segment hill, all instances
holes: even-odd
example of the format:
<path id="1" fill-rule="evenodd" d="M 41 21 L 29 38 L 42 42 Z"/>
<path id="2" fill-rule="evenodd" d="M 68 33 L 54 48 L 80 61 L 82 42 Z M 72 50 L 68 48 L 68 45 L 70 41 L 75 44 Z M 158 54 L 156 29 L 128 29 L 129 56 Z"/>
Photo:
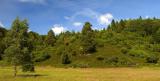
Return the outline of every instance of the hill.
<path id="1" fill-rule="evenodd" d="M 89 67 L 103 67 L 124 66 L 134 66 L 155 65 L 159 65 L 160 51 L 160 19 L 153 18 L 143 19 L 141 17 L 137 19 L 122 20 L 118 21 L 113 20 L 111 24 L 105 29 L 101 30 L 94 30 L 92 29 L 92 25 L 88 22 L 86 22 L 81 32 L 74 32 L 67 31 L 62 33 L 58 35 L 55 35 L 53 31 L 49 30 L 48 35 L 40 35 L 37 33 L 32 31 L 27 33 L 28 38 L 30 42 L 30 45 L 32 48 L 30 53 L 33 55 L 34 61 L 36 65 L 49 65 L 59 67 L 80 67 L 84 68 Z M 4 51 L 9 46 L 5 45 L 9 43 L 5 42 L 8 35 L 8 33 L 12 30 L 0 29 L 0 34 L 3 33 L 0 38 L 1 38 L 0 45 L 0 55 L 3 62 L 3 56 L 5 55 Z M 1 30 L 6 30 L 4 31 Z"/>

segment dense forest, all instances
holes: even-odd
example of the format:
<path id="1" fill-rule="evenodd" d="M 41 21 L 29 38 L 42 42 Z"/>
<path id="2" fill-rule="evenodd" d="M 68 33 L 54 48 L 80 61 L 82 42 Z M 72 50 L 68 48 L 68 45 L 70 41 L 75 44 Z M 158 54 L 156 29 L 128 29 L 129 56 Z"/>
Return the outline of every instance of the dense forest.
<path id="1" fill-rule="evenodd" d="M 119 20 L 119 21 L 112 20 L 111 24 L 107 26 L 102 30 L 93 30 L 90 22 L 86 22 L 80 32 L 69 31 L 63 32 L 59 35 L 55 35 L 53 31 L 49 30 L 47 35 L 41 35 L 37 33 L 32 31 L 28 31 L 29 25 L 26 19 L 25 20 L 21 20 L 18 18 L 15 19 L 12 24 L 10 29 L 6 29 L 2 27 L 0 27 L 0 60 L 1 65 L 8 65 L 12 64 L 16 66 L 21 65 L 24 71 L 30 71 L 34 70 L 34 65 L 39 65 L 39 66 L 43 65 L 48 65 L 58 67 L 82 67 L 80 68 L 94 67 L 127 66 L 138 66 L 151 65 L 155 65 L 155 66 L 160 64 L 160 59 L 159 61 L 160 55 L 160 19 L 154 18 L 150 18 L 144 19 L 140 17 L 136 19 Z"/>

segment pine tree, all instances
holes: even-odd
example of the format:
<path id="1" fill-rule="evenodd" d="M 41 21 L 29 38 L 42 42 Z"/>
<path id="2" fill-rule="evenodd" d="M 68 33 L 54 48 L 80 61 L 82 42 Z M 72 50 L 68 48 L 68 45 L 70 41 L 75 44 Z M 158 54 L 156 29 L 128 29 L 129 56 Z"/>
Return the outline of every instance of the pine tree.
<path id="1" fill-rule="evenodd" d="M 83 26 L 81 39 L 81 43 L 83 54 L 91 53 L 96 51 L 96 44 L 94 40 L 94 35 L 93 31 L 91 27 L 92 25 L 88 22 L 86 22 L 84 26 Z"/>
<path id="2" fill-rule="evenodd" d="M 47 45 L 54 46 L 55 42 L 56 42 L 56 38 L 54 33 L 51 29 L 48 33 L 48 35 L 46 37 L 45 41 Z"/>

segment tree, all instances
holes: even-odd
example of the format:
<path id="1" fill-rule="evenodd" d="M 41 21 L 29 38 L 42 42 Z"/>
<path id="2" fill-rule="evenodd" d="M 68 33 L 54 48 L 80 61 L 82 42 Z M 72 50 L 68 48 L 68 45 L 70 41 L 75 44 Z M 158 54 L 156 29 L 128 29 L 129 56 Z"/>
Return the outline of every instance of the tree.
<path id="1" fill-rule="evenodd" d="M 45 41 L 47 45 L 55 46 L 54 45 L 56 41 L 56 38 L 54 33 L 51 29 L 48 33 L 48 35 L 46 37 Z"/>
<path id="2" fill-rule="evenodd" d="M 110 24 L 109 30 L 115 31 L 116 29 L 116 24 L 115 20 L 112 20 L 111 25 Z"/>
<path id="3" fill-rule="evenodd" d="M 34 68 L 33 63 L 32 59 L 33 59 L 31 52 L 32 50 L 30 45 L 28 41 L 28 25 L 27 20 L 22 20 L 24 21 L 19 20 L 19 18 L 17 18 L 13 21 L 12 26 L 10 31 L 9 29 L 9 33 L 8 31 L 7 36 L 5 40 L 7 45 L 6 46 L 7 49 L 5 51 L 5 55 L 6 59 L 10 58 L 11 60 L 8 61 L 13 64 L 15 67 L 15 77 L 16 75 L 16 67 L 17 65 L 22 66 L 22 70 L 25 71 L 35 71 L 33 70 Z"/>
<path id="4" fill-rule="evenodd" d="M 18 75 L 17 74 L 17 67 L 20 63 L 21 65 L 22 60 L 21 62 L 22 58 L 22 57 L 19 45 L 14 45 L 16 44 L 10 46 L 4 51 L 5 55 L 6 56 L 4 56 L 7 61 L 7 62 L 11 63 L 14 67 L 14 76 Z"/>
<path id="5" fill-rule="evenodd" d="M 88 22 L 86 22 L 84 26 L 83 26 L 81 39 L 81 43 L 83 54 L 91 53 L 96 51 L 96 44 L 94 40 L 94 35 L 93 31 L 91 27 L 92 25 Z"/>

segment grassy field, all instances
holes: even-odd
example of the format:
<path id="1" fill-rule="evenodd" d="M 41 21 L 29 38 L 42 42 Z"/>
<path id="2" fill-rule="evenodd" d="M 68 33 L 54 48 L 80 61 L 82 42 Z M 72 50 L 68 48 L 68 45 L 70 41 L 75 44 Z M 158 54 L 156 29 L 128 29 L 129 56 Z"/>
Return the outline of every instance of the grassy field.
<path id="1" fill-rule="evenodd" d="M 36 69 L 36 73 L 33 74 L 29 73 L 21 73 L 20 70 L 17 77 L 13 77 L 13 72 L 12 68 L 1 67 L 0 70 L 0 81 L 159 81 L 160 79 L 160 68 L 87 68 L 81 69 L 75 68 L 62 68 L 44 67 L 37 67 Z M 34 75 L 36 76 L 31 76 Z"/>

